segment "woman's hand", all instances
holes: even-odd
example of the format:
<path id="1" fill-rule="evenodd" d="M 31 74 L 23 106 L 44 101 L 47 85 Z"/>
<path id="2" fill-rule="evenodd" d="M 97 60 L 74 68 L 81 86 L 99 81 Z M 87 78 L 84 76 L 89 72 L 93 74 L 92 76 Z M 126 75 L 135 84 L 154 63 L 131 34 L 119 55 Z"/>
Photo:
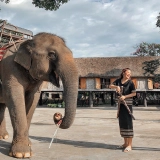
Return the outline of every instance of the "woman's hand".
<path id="1" fill-rule="evenodd" d="M 116 86 L 116 92 L 119 93 L 120 93 L 120 87 L 118 86 Z"/>
<path id="2" fill-rule="evenodd" d="M 123 95 L 120 97 L 120 100 L 125 100 L 126 97 Z"/>

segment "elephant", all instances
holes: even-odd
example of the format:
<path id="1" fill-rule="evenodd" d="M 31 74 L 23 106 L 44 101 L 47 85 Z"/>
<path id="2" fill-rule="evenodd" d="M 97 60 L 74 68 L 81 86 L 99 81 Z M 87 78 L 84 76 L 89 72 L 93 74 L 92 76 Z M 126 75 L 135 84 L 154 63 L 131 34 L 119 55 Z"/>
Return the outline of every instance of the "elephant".
<path id="1" fill-rule="evenodd" d="M 69 128 L 72 124 L 74 120 L 76 112 L 78 89 L 78 69 L 73 57 L 71 50 L 67 47 L 64 39 L 57 35 L 50 33 L 42 32 L 33 36 L 33 38 L 25 40 L 22 42 L 17 43 L 7 49 L 0 64 L 0 77 L 1 81 L 0 86 L 0 139 L 6 139 L 9 137 L 8 133 L 6 129 L 5 118 L 5 110 L 7 106 L 11 120 L 11 122 L 13 129 L 13 137 L 9 154 L 10 156 L 18 158 L 28 158 L 32 156 L 31 143 L 29 136 L 29 130 L 33 114 L 38 103 L 42 87 L 44 81 L 51 82 L 54 86 L 60 87 L 59 82 L 61 79 L 64 88 L 63 93 L 63 98 L 65 103 L 64 116 L 62 122 L 59 127 L 63 129 Z"/>

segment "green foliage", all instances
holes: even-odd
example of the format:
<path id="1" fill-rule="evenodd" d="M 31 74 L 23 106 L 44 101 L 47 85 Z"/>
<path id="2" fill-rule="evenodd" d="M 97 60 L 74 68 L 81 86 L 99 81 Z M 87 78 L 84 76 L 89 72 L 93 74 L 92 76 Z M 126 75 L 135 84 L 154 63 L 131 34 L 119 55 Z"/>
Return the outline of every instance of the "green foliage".
<path id="1" fill-rule="evenodd" d="M 48 107 L 55 108 L 57 107 L 57 104 L 47 104 Z"/>
<path id="2" fill-rule="evenodd" d="M 2 2 L 9 3 L 11 1 L 9 0 L 0 0 Z"/>
<path id="3" fill-rule="evenodd" d="M 159 59 L 155 59 L 157 60 L 146 61 L 142 64 L 144 64 L 143 68 L 145 71 L 144 75 L 145 73 L 145 75 L 148 74 L 148 76 L 151 75 L 156 75 L 154 74 L 155 72 L 158 68 L 160 64 L 160 60 Z"/>
<path id="4" fill-rule="evenodd" d="M 0 0 L 1 2 L 5 2 L 6 4 L 10 2 L 10 0 Z M 1 7 L 0 9 L 1 11 Z"/>
<path id="5" fill-rule="evenodd" d="M 140 56 L 160 56 L 160 44 L 156 44 L 154 43 L 150 44 L 145 42 L 140 43 L 136 48 L 136 50 L 133 54 L 133 55 Z M 145 70 L 144 75 L 150 76 L 151 75 L 155 76 L 153 78 L 154 83 L 155 82 L 158 82 L 159 84 L 160 80 L 160 74 L 155 74 L 155 72 L 158 68 L 160 65 L 160 59 L 156 59 L 156 60 L 147 61 L 143 63 L 144 67 L 143 65 L 144 72 Z M 160 21 L 160 17 L 159 15 L 159 19 Z"/>
<path id="6" fill-rule="evenodd" d="M 36 5 L 35 6 L 35 7 L 44 8 L 46 10 L 52 10 L 50 11 L 54 10 L 57 11 L 55 10 L 59 9 L 59 7 L 63 4 L 68 2 L 70 0 L 33 0 L 32 4 Z"/>
<path id="7" fill-rule="evenodd" d="M 63 100 L 62 105 L 62 107 L 65 108 L 65 102 Z"/>
<path id="8" fill-rule="evenodd" d="M 157 81 L 159 84 L 160 80 L 160 74 L 155 74 L 153 80 L 156 84 Z"/>
<path id="9" fill-rule="evenodd" d="M 160 44 L 156 44 L 154 43 L 150 44 L 150 43 L 143 42 L 141 43 L 137 46 L 135 47 L 136 49 L 137 50 L 133 53 L 131 54 L 138 56 L 160 56 Z"/>
<path id="10" fill-rule="evenodd" d="M 142 64 L 144 64 L 143 68 L 145 71 L 144 75 L 148 74 L 146 75 L 148 76 L 153 75 L 154 77 L 153 78 L 153 82 L 156 83 L 156 82 L 160 83 L 160 74 L 155 74 L 155 72 L 158 68 L 160 65 L 160 59 L 156 59 L 156 60 L 147 61 Z"/>
<path id="11" fill-rule="evenodd" d="M 53 108 L 65 108 L 65 102 L 64 101 L 61 103 L 48 103 L 47 106 Z"/>
<path id="12" fill-rule="evenodd" d="M 63 4 L 68 2 L 70 0 L 33 0 L 32 3 L 33 5 L 34 3 L 35 7 L 44 8 L 46 10 L 50 10 L 51 11 L 55 10 L 55 12 L 58 8 L 59 10 L 59 7 Z M 2 2 L 8 3 L 11 1 L 9 0 L 0 0 Z"/>
<path id="13" fill-rule="evenodd" d="M 160 27 L 160 12 L 158 17 L 157 15 L 157 19 L 156 26 L 159 27 Z"/>

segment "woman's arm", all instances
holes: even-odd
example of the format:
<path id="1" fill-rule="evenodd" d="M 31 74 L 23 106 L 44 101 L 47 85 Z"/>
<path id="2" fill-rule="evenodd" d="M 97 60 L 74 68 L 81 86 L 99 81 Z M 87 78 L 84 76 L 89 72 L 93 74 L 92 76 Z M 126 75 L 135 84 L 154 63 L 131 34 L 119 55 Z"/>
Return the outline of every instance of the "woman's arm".
<path id="1" fill-rule="evenodd" d="M 114 89 L 116 89 L 116 92 L 120 92 L 120 87 L 112 84 L 111 85 L 110 83 L 109 88 Z"/>
<path id="2" fill-rule="evenodd" d="M 132 93 L 127 95 L 123 95 L 119 98 L 122 100 L 126 99 L 127 98 L 131 98 L 135 96 L 136 96 L 136 92 L 134 92 Z"/>
<path id="3" fill-rule="evenodd" d="M 126 95 L 125 94 L 125 98 L 130 98 L 136 96 L 136 92 L 133 92 L 133 93 Z"/>

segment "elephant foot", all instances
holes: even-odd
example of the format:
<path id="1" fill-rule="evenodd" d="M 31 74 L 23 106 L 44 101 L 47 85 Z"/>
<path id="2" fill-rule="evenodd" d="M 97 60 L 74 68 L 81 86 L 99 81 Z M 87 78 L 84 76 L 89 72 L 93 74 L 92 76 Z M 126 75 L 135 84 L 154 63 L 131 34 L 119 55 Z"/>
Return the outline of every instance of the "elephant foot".
<path id="1" fill-rule="evenodd" d="M 28 143 L 24 142 L 25 141 L 21 141 L 19 142 L 14 143 L 13 141 L 11 148 L 9 155 L 9 156 L 19 158 L 28 158 L 32 156 L 32 151 L 30 145 L 32 144 Z"/>
<path id="2" fill-rule="evenodd" d="M 8 139 L 9 137 L 9 135 L 7 131 L 5 130 L 6 131 L 1 131 L 0 129 L 0 139 Z"/>
<path id="3" fill-rule="evenodd" d="M 30 152 L 26 153 L 22 153 L 18 152 L 13 154 L 11 151 L 9 154 L 9 156 L 17 158 L 30 158 L 32 155 L 32 153 L 28 153 Z"/>

